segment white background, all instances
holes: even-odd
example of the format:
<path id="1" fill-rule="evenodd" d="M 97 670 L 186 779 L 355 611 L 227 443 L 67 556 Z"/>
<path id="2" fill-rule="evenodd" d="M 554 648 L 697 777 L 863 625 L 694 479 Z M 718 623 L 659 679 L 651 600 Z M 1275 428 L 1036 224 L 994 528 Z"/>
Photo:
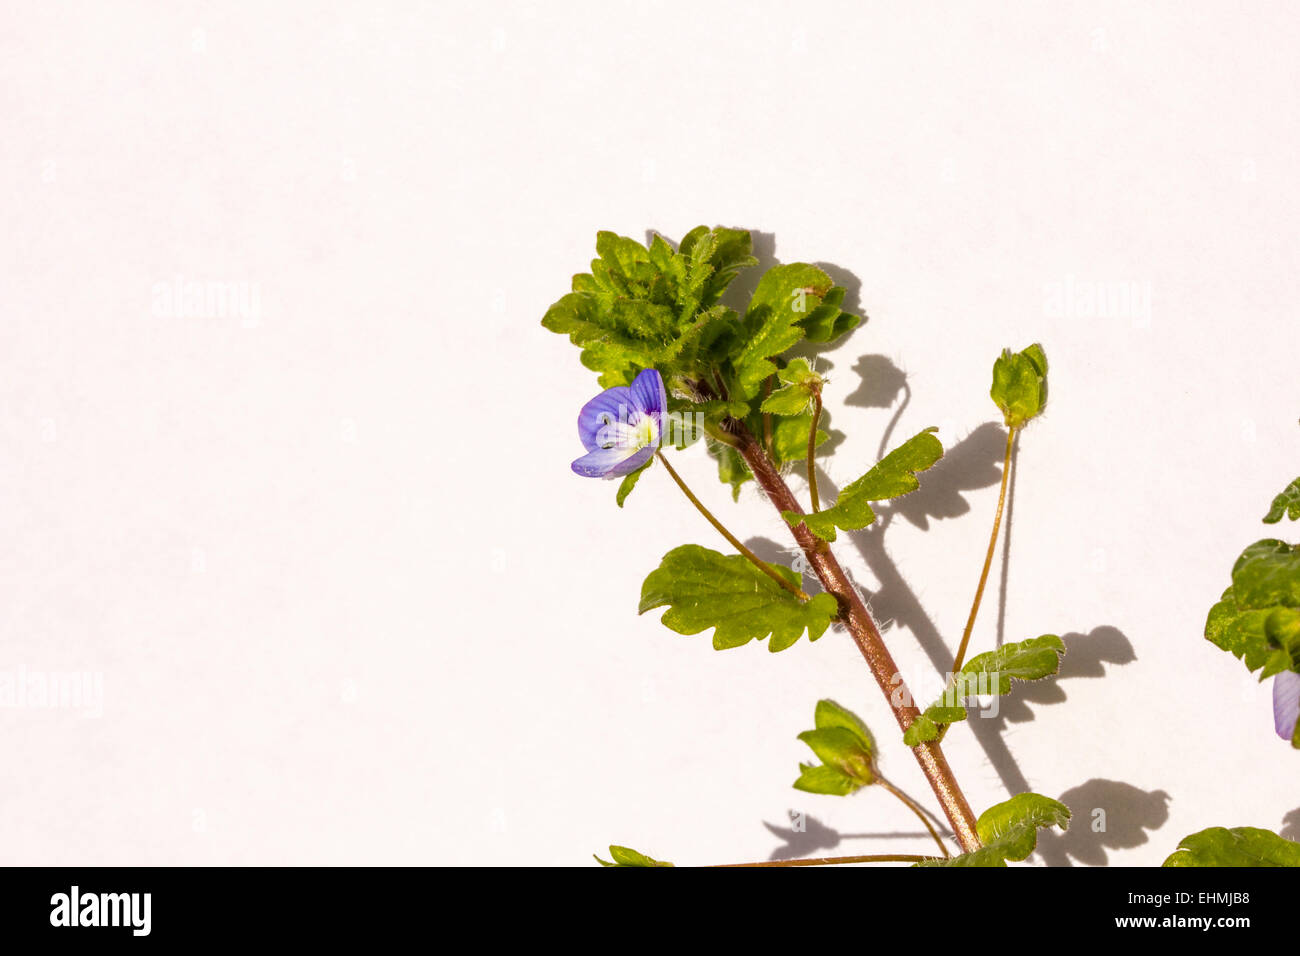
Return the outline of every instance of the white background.
<path id="1" fill-rule="evenodd" d="M 1272 732 L 1268 689 L 1200 637 L 1206 613 L 1275 493 L 1300 471 L 1296 345 L 1300 24 L 1288 4 L 455 3 L 189 4 L 5 4 L 0 52 L 4 115 L 0 312 L 0 673 L 87 671 L 103 678 L 102 710 L 0 707 L 0 852 L 7 863 L 585 863 L 612 841 L 686 864 L 764 859 L 786 846 L 791 810 L 808 816 L 798 853 L 926 852 L 914 819 L 880 792 L 839 800 L 791 790 L 816 699 L 829 695 L 862 713 L 884 741 L 883 770 L 919 799 L 930 795 L 861 659 L 843 632 L 772 656 L 762 644 L 722 653 L 635 613 L 641 581 L 669 548 L 686 542 L 725 547 L 657 470 L 619 512 L 612 485 L 574 477 L 576 411 L 597 389 L 572 346 L 537 323 L 591 257 L 596 229 L 677 237 L 700 222 L 758 229 L 769 257 L 823 262 L 855 282 L 867 323 L 826 358 L 832 426 L 845 435 L 826 471 L 839 484 L 869 468 L 898 405 L 896 367 L 911 389 L 890 441 L 935 424 L 954 451 L 918 499 L 947 514 L 837 547 L 891 628 L 887 641 L 913 683 L 957 644 L 995 507 L 1000 442 L 986 389 L 996 352 L 1041 340 L 1051 360 L 1051 410 L 1021 438 L 1005 581 L 999 557 L 973 650 L 1046 632 L 1071 635 L 1065 677 L 1005 704 L 1011 719 L 955 728 L 945 747 L 976 811 L 1024 788 L 1068 799 L 1078 824 L 1046 862 L 1158 864 L 1188 832 L 1215 824 L 1280 828 L 1297 805 L 1297 758 Z M 679 457 L 681 471 L 740 535 L 784 541 L 780 519 L 751 489 L 733 506 L 698 447 Z M 178 278 L 256 287 L 256 317 L 166 314 L 155 293 Z M 1050 297 L 1066 281 L 1149 287 L 1150 315 L 1062 314 Z M 1107 810 L 1107 832 L 1091 832 L 1094 807 Z"/>

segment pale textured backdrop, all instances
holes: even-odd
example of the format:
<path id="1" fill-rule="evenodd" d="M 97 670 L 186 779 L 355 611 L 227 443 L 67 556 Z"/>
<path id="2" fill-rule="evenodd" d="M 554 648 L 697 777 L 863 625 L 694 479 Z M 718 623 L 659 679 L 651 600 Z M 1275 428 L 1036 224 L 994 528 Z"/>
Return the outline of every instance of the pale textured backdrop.
<path id="1" fill-rule="evenodd" d="M 999 348 L 1042 340 L 1052 363 L 1050 411 L 1022 440 L 1002 629 L 1006 639 L 1075 632 L 1073 675 L 1010 710 L 1013 721 L 954 729 L 946 749 L 977 810 L 1022 787 L 1073 800 L 1081 826 L 1050 852 L 1078 863 L 1157 864 L 1185 833 L 1213 824 L 1279 827 L 1300 802 L 1300 759 L 1271 734 L 1268 690 L 1200 638 L 1205 613 L 1274 494 L 1300 471 L 1296 345 L 1300 27 L 1288 4 L 956 4 L 939 8 L 833 3 L 178 4 L 6 4 L 0 51 L 4 122 L 0 310 L 0 673 L 88 672 L 102 679 L 102 710 L 0 707 L 0 858 L 12 863 L 580 863 L 612 841 L 688 864 L 766 858 L 795 810 L 811 821 L 798 846 L 813 852 L 924 851 L 913 820 L 884 796 L 810 797 L 790 789 L 815 700 L 828 695 L 860 711 L 886 741 L 884 769 L 918 798 L 928 793 L 853 645 L 842 633 L 771 656 L 762 645 L 721 653 L 634 613 L 641 580 L 675 544 L 721 544 L 658 472 L 618 512 L 611 485 L 573 477 L 576 410 L 596 389 L 573 348 L 537 322 L 590 258 L 596 229 L 678 236 L 701 221 L 762 230 L 781 261 L 820 260 L 856 277 L 869 322 L 830 357 L 832 425 L 846 434 L 827 471 L 839 483 L 869 467 L 895 408 L 843 404 L 864 385 L 855 368 L 905 370 L 911 394 L 893 440 L 934 423 L 948 444 L 977 433 L 944 479 L 951 519 L 892 523 L 879 551 L 839 550 L 865 587 L 896 573 L 889 644 L 913 680 L 960 635 L 993 509 L 988 371 Z M 780 519 L 750 490 L 732 507 L 699 448 L 680 467 L 741 535 L 781 538 Z M 1051 303 L 1065 281 L 1149 288 L 1151 310 L 1101 318 Z M 248 309 L 216 316 L 159 299 L 177 280 L 242 287 Z M 990 648 L 998 633 L 999 560 L 974 649 Z M 1092 807 L 1108 809 L 1108 833 L 1088 831 Z"/>

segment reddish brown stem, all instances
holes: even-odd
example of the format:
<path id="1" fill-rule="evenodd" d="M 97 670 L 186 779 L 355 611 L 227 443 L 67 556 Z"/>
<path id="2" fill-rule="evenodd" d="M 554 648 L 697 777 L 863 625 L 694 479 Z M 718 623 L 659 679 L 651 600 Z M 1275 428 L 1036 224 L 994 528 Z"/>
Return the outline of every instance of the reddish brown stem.
<path id="1" fill-rule="evenodd" d="M 836 598 L 840 607 L 840 616 L 890 704 L 900 728 L 905 731 L 920 714 L 871 614 L 827 545 L 801 523 L 791 529 L 825 591 Z M 960 847 L 967 852 L 981 848 L 974 815 L 951 770 L 938 742 L 930 741 L 912 749 L 951 825 Z M 805 513 L 775 466 L 743 423 L 733 419 L 728 422 L 728 430 L 737 440 L 737 448 L 764 492 L 779 512 Z"/>
<path id="2" fill-rule="evenodd" d="M 795 867 L 885 862 L 909 862 L 914 863 L 940 861 L 942 857 L 905 854 L 875 854 L 870 855 L 820 858 L 804 858 L 784 860 L 775 860 L 747 863 L 714 865 L 715 868 Z"/>

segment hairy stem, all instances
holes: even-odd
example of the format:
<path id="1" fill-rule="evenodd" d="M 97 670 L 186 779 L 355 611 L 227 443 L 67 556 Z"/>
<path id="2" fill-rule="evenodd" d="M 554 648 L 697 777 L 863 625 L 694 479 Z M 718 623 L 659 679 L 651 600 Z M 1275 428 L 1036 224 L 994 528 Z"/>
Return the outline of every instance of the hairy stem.
<path id="1" fill-rule="evenodd" d="M 922 822 L 938 846 L 944 858 L 950 858 L 949 850 L 923 810 L 916 802 L 884 778 L 877 775 L 877 782 L 909 808 Z"/>
<path id="2" fill-rule="evenodd" d="M 709 510 L 695 495 L 671 465 L 661 451 L 656 451 L 656 456 L 672 478 L 690 501 L 713 526 L 734 548 L 779 585 L 803 601 L 809 600 L 809 595 L 801 589 L 793 585 L 783 577 L 770 565 L 762 560 L 734 536 Z"/>
<path id="3" fill-rule="evenodd" d="M 1008 478 L 1012 463 L 1013 444 L 1017 433 L 1017 428 L 1010 428 L 1007 435 L 999 496 L 992 529 L 984 562 L 973 601 L 952 669 L 954 675 L 959 672 L 963 664 L 983 596 L 995 551 L 1004 508 L 1008 484 Z"/>
<path id="4" fill-rule="evenodd" d="M 772 417 L 771 413 L 765 412 L 763 416 L 764 446 L 769 456 L 773 456 L 773 442 Z M 773 387 L 773 376 L 769 376 L 765 383 L 765 398 L 770 397 Z"/>
<path id="5" fill-rule="evenodd" d="M 920 713 L 867 608 L 829 548 L 801 522 L 791 530 L 825 590 L 837 598 L 841 617 L 891 706 L 900 728 L 905 731 Z M 936 740 L 911 748 L 948 819 L 959 844 L 967 852 L 980 848 L 975 818 Z M 737 448 L 766 495 L 779 512 L 805 513 L 777 469 L 742 422 L 731 418 L 727 428 L 737 440 Z"/>
<path id="6" fill-rule="evenodd" d="M 907 854 L 878 854 L 870 855 L 816 858 L 805 858 L 786 860 L 773 860 L 749 863 L 715 865 L 715 868 L 783 867 L 797 867 L 882 862 L 908 862 L 915 863 L 939 860 L 939 857 Z"/>
<path id="7" fill-rule="evenodd" d="M 820 507 L 816 473 L 815 459 L 816 439 L 819 421 L 822 411 L 822 400 L 820 391 L 814 391 L 813 395 L 814 407 L 808 441 L 807 468 L 807 473 L 812 513 L 820 512 Z"/>

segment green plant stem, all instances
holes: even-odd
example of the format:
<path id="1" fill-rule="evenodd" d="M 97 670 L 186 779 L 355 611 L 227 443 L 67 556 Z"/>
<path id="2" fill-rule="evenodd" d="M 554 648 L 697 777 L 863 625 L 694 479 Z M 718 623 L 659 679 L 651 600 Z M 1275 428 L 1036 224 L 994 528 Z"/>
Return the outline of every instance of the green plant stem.
<path id="1" fill-rule="evenodd" d="M 949 850 L 923 810 L 916 802 L 884 778 L 877 775 L 877 782 L 909 808 L 921 821 L 939 847 L 944 858 L 950 858 Z"/>
<path id="2" fill-rule="evenodd" d="M 810 599 L 808 594 L 785 579 L 734 536 L 709 510 L 692 492 L 661 451 L 656 451 L 656 456 L 672 478 L 690 501 L 713 526 L 734 548 L 785 590 L 793 594 L 803 601 Z"/>
<path id="3" fill-rule="evenodd" d="M 984 562 L 973 601 L 952 669 L 953 674 L 957 674 L 963 665 L 975 622 L 981 603 L 996 548 L 1006 497 L 1009 473 L 1012 465 L 1013 443 L 1018 432 L 1018 428 L 1009 428 L 1006 443 L 1000 489 L 994 521 Z"/>
<path id="4" fill-rule="evenodd" d="M 820 391 L 814 391 L 813 396 L 814 407 L 808 441 L 807 472 L 812 513 L 818 513 L 820 509 L 815 460 L 816 438 L 819 420 L 822 412 L 822 400 Z"/>
<path id="5" fill-rule="evenodd" d="M 788 867 L 815 866 L 883 862 L 909 862 L 914 863 L 936 861 L 942 858 L 932 856 L 901 854 L 877 854 L 869 855 L 817 858 L 805 858 L 786 860 L 775 860 L 747 863 L 714 865 L 714 868 Z"/>
<path id="6" fill-rule="evenodd" d="M 871 670 L 900 727 L 904 732 L 921 714 L 868 609 L 829 547 L 812 533 L 803 522 L 792 528 L 792 533 L 825 590 L 836 598 L 840 608 L 839 618 L 845 625 Z M 945 813 L 958 843 L 965 853 L 982 847 L 976 828 L 976 819 L 937 741 L 929 741 L 911 749 Z M 726 427 L 737 441 L 737 448 L 757 482 L 779 513 L 804 511 L 778 470 L 744 423 L 736 419 L 728 419 Z"/>

